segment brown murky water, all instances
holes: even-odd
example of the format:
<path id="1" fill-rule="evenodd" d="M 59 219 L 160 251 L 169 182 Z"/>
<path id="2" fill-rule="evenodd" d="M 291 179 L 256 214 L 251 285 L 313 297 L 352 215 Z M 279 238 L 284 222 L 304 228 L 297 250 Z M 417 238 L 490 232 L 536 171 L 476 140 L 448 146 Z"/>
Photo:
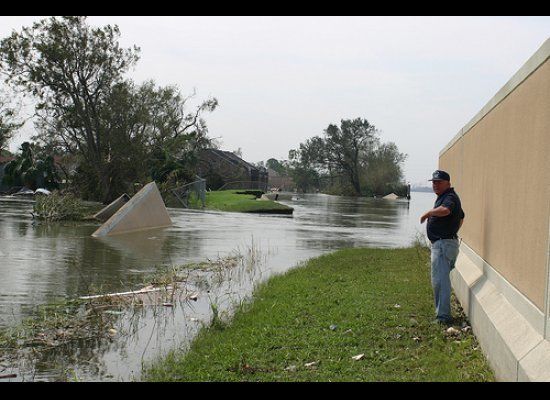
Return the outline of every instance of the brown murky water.
<path id="1" fill-rule="evenodd" d="M 434 194 L 413 192 L 411 201 L 341 197 L 318 194 L 300 195 L 297 200 L 281 201 L 295 208 L 293 216 L 266 216 L 249 214 L 169 209 L 173 227 L 105 238 L 94 238 L 90 236 L 100 224 L 90 223 L 44 223 L 31 219 L 33 201 L 0 197 L 0 328 L 15 326 L 24 318 L 33 314 L 36 306 L 63 298 L 136 289 L 145 276 L 163 268 L 238 255 L 241 261 L 237 267 L 214 273 L 197 275 L 188 289 L 198 294 L 197 301 L 176 300 L 172 307 L 146 306 L 120 314 L 116 322 L 116 337 L 106 341 L 76 341 L 15 365 L 0 365 L 0 374 L 17 373 L 16 381 L 70 380 L 97 381 L 124 381 L 139 380 L 142 367 L 173 348 L 186 348 L 200 327 L 211 319 L 213 304 L 219 312 L 229 314 L 234 306 L 250 296 L 255 285 L 273 274 L 283 272 L 310 258 L 345 247 L 400 247 L 410 245 L 416 234 L 425 232 L 419 221 L 420 214 L 433 205 Z"/>

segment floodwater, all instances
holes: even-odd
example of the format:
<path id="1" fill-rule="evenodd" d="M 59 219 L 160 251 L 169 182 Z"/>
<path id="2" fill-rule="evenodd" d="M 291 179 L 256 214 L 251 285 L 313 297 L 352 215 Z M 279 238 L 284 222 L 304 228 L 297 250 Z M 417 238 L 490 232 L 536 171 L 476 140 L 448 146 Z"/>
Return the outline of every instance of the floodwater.
<path id="1" fill-rule="evenodd" d="M 73 342 L 20 366 L 0 364 L 0 374 L 16 373 L 18 381 L 74 380 L 89 381 L 139 381 L 142 368 L 172 349 L 179 348 L 185 349 L 201 326 L 209 321 L 214 309 L 229 317 L 235 305 L 249 298 L 255 286 L 273 274 L 281 273 L 313 257 L 345 247 L 381 247 L 388 248 L 409 246 L 419 234 L 424 235 L 425 227 L 419 223 L 420 215 L 433 206 L 435 194 L 413 192 L 411 201 L 345 197 L 316 194 L 299 195 L 297 199 L 280 201 L 294 208 L 294 216 L 280 216 L 191 210 L 168 208 L 173 223 L 172 227 L 104 238 L 94 238 L 90 236 L 98 227 L 99 223 L 47 223 L 33 220 L 31 213 L 33 204 L 31 200 L 0 198 L 0 328 L 15 326 L 35 311 L 37 305 L 65 298 L 138 289 L 137 283 L 156 271 L 190 263 L 238 256 L 240 261 L 237 267 L 214 273 L 196 275 L 187 290 L 198 295 L 197 301 L 178 300 L 171 307 L 145 306 L 130 313 L 121 313 L 116 324 L 117 337 L 101 342 Z"/>

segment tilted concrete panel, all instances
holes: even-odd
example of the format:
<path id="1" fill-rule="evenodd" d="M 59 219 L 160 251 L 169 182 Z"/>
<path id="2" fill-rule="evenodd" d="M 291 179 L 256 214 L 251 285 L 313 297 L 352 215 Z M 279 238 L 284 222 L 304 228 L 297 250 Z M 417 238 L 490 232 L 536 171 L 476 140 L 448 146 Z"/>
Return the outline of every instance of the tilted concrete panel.
<path id="1" fill-rule="evenodd" d="M 157 187 L 155 182 L 151 182 L 145 186 L 125 204 L 98 229 L 91 235 L 97 237 L 124 233 L 147 229 L 171 226 L 172 222 Z"/>
<path id="2" fill-rule="evenodd" d="M 125 193 L 95 214 L 93 217 L 103 222 L 107 221 L 110 217 L 116 213 L 124 204 L 130 200 L 130 196 Z"/>

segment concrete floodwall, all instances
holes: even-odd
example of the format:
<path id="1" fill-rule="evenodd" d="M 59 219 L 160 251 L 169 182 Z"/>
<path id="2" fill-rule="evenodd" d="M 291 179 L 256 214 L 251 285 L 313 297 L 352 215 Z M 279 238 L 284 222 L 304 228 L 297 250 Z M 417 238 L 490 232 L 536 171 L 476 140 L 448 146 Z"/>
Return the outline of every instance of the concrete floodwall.
<path id="1" fill-rule="evenodd" d="M 455 137 L 440 153 L 439 167 L 450 173 L 452 185 L 460 195 L 466 215 L 465 222 L 459 234 L 462 238 L 461 251 L 452 279 L 455 291 L 470 319 L 472 326 L 499 380 L 550 380 L 550 347 L 547 340 L 550 336 L 549 311 L 550 148 L 550 39 L 546 41 L 541 47 L 494 97 Z"/>

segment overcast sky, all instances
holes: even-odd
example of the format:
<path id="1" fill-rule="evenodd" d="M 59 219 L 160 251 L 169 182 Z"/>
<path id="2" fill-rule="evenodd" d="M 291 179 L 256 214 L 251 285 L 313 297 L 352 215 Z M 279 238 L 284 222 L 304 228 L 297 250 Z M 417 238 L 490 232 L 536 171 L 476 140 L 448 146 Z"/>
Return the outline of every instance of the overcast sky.
<path id="1" fill-rule="evenodd" d="M 210 137 L 221 138 L 222 149 L 232 151 L 241 147 L 244 159 L 250 162 L 265 161 L 270 158 L 288 159 L 288 151 L 312 136 L 320 135 L 330 123 L 339 124 L 341 119 L 364 118 L 377 127 L 383 142 L 393 141 L 408 157 L 403 166 L 405 177 L 409 182 L 427 184 L 433 170 L 437 168 L 439 152 L 528 60 L 550 36 L 550 17 L 535 16 L 425 17 L 411 16 L 395 17 L 254 17 L 106 16 L 91 16 L 87 21 L 94 26 L 117 24 L 121 31 L 121 46 L 138 45 L 141 49 L 140 60 L 129 76 L 138 82 L 151 78 L 161 85 L 177 84 L 185 95 L 196 89 L 196 100 L 217 97 L 220 106 L 211 114 L 205 114 Z M 29 25 L 41 17 L 2 17 L 0 21 L 0 38 Z M 31 135 L 31 126 L 26 126 L 23 132 L 15 137 L 10 146 L 12 152 Z"/>

